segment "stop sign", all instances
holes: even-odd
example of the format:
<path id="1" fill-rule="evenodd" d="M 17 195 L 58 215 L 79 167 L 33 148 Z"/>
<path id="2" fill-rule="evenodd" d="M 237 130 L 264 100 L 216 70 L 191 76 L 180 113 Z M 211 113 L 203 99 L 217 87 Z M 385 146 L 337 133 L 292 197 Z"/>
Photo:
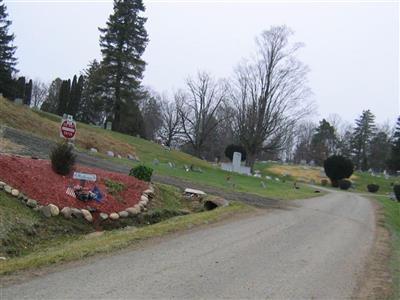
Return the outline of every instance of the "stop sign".
<path id="1" fill-rule="evenodd" d="M 63 120 L 61 124 L 60 132 L 62 137 L 63 137 L 66 139 L 74 139 L 76 132 L 76 126 L 74 121 L 68 120 Z"/>

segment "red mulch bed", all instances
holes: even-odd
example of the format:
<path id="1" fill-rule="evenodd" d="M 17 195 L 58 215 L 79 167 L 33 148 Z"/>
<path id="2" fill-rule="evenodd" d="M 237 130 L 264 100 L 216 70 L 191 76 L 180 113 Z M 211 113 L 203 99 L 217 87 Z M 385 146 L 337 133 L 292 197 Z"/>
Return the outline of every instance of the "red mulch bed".
<path id="1" fill-rule="evenodd" d="M 123 174 L 104 171 L 99 169 L 86 167 L 79 165 L 75 165 L 75 171 L 97 175 L 97 180 L 95 183 L 91 182 L 86 182 L 85 187 L 92 189 L 96 185 L 100 190 L 103 197 L 101 202 L 91 201 L 84 202 L 77 199 L 66 194 L 66 190 L 69 184 L 75 185 L 79 185 L 79 180 L 72 179 L 73 172 L 67 176 L 62 176 L 57 174 L 52 170 L 50 161 L 44 160 L 38 160 L 24 157 L 5 155 L 0 155 L 0 181 L 4 181 L 11 186 L 18 189 L 30 198 L 37 200 L 41 205 L 54 204 L 58 206 L 60 210 L 64 207 L 87 208 L 87 206 L 94 208 L 99 212 L 111 213 L 121 211 L 138 203 L 142 192 L 148 188 L 148 184 L 133 177 Z M 103 179 L 110 179 L 125 185 L 125 189 L 120 194 L 120 199 L 118 200 L 108 193 Z"/>

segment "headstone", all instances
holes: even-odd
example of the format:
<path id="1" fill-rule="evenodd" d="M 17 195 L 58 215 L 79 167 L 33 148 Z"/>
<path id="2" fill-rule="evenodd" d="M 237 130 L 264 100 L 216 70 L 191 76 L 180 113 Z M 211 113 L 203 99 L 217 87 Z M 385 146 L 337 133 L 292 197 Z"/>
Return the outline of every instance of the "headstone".
<path id="1" fill-rule="evenodd" d="M 168 162 L 168 165 L 170 168 L 174 168 L 174 166 L 172 162 Z"/>
<path id="2" fill-rule="evenodd" d="M 112 130 L 112 122 L 108 121 L 107 123 L 106 121 L 106 130 Z"/>
<path id="3" fill-rule="evenodd" d="M 16 98 L 14 101 L 15 104 L 18 105 L 23 105 L 23 99 L 19 98 Z"/>
<path id="4" fill-rule="evenodd" d="M 305 165 L 307 163 L 306 160 L 301 160 L 300 163 L 301 165 Z"/>
<path id="5" fill-rule="evenodd" d="M 154 159 L 153 161 L 153 165 L 157 165 L 155 166 L 159 165 L 159 160 L 158 159 Z"/>
<path id="6" fill-rule="evenodd" d="M 263 187 L 265 189 L 266 188 L 266 184 L 262 181 L 261 182 L 262 189 Z"/>
<path id="7" fill-rule="evenodd" d="M 234 152 L 233 157 L 232 163 L 233 165 L 233 169 L 235 172 L 240 169 L 241 164 L 241 160 L 242 154 L 239 152 Z"/>

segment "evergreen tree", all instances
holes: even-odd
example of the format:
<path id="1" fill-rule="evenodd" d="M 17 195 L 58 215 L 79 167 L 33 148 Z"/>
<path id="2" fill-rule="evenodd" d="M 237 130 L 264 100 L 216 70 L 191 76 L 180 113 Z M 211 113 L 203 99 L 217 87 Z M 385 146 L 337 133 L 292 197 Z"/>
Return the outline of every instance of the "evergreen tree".
<path id="1" fill-rule="evenodd" d="M 395 132 L 392 139 L 391 153 L 390 158 L 388 162 L 388 166 L 390 170 L 394 173 L 398 171 L 400 171 L 400 115 L 397 120 Z"/>
<path id="2" fill-rule="evenodd" d="M 77 81 L 77 77 L 78 76 L 74 75 L 70 89 L 69 98 L 69 100 L 67 104 L 65 113 L 70 114 L 68 115 L 73 115 L 73 109 L 74 103 L 76 100 L 76 91 Z"/>
<path id="3" fill-rule="evenodd" d="M 320 123 L 318 127 L 316 128 L 316 132 L 313 136 L 311 144 L 312 157 L 316 164 L 322 166 L 324 161 L 331 155 L 335 154 L 337 143 L 337 139 L 334 127 L 327 121 L 324 118 Z"/>
<path id="4" fill-rule="evenodd" d="M 57 114 L 60 116 L 63 116 L 67 111 L 68 104 L 70 100 L 71 82 L 70 78 L 69 80 L 63 80 L 62 83 L 60 90 L 58 102 Z"/>
<path id="5" fill-rule="evenodd" d="M 26 82 L 25 77 L 19 77 L 16 81 L 14 85 L 14 89 L 15 93 L 13 97 L 11 98 L 16 98 L 23 99 L 25 98 Z"/>
<path id="6" fill-rule="evenodd" d="M 67 107 L 67 113 L 75 117 L 77 115 L 81 101 L 82 92 L 83 86 L 83 76 L 81 75 L 78 80 L 77 75 L 74 75 L 72 83 L 70 93 L 69 101 Z"/>
<path id="7" fill-rule="evenodd" d="M 112 111 L 113 124 L 112 130 L 133 134 L 143 133 L 143 125 L 140 120 L 143 120 L 138 107 L 138 103 L 144 96 L 141 86 L 141 81 L 145 67 L 145 63 L 141 57 L 144 52 L 148 42 L 148 37 L 144 25 L 147 19 L 139 15 L 145 10 L 142 0 L 114 0 L 114 13 L 110 15 L 106 27 L 99 29 L 101 33 L 100 42 L 106 77 L 105 83 L 107 88 L 112 91 L 113 96 Z"/>
<path id="8" fill-rule="evenodd" d="M 105 91 L 104 82 L 104 69 L 98 61 L 93 60 L 84 72 L 84 79 L 82 76 L 82 83 L 83 87 L 81 100 L 76 117 L 77 120 L 86 123 L 90 123 L 98 125 L 102 125 L 103 124 L 108 113 L 112 108 L 109 100 L 111 99 Z"/>
<path id="9" fill-rule="evenodd" d="M 62 80 L 60 78 L 56 78 L 50 85 L 48 90 L 48 94 L 40 109 L 47 112 L 56 114 L 59 104 L 60 92 L 62 84 Z"/>
<path id="10" fill-rule="evenodd" d="M 374 135 L 376 128 L 374 121 L 375 117 L 370 110 L 365 110 L 362 114 L 359 119 L 356 120 L 356 125 L 353 131 L 352 138 L 352 150 L 354 163 L 357 169 L 360 169 L 364 171 L 368 170 L 369 166 L 368 159 L 370 148 L 370 142 Z"/>
<path id="11" fill-rule="evenodd" d="M 389 136 L 383 131 L 379 131 L 371 140 L 370 145 L 370 151 L 368 159 L 369 165 L 370 168 L 377 172 L 383 172 L 385 169 L 388 158 L 389 159 L 391 151 L 391 145 Z"/>
<path id="12" fill-rule="evenodd" d="M 14 94 L 14 87 L 13 74 L 17 72 L 16 68 L 17 60 L 14 56 L 16 48 L 13 44 L 14 38 L 15 38 L 13 34 L 9 33 L 9 26 L 11 25 L 11 21 L 7 18 L 8 16 L 6 7 L 2 0 L 0 0 L 0 93 L 3 93 L 4 97 L 13 98 Z"/>

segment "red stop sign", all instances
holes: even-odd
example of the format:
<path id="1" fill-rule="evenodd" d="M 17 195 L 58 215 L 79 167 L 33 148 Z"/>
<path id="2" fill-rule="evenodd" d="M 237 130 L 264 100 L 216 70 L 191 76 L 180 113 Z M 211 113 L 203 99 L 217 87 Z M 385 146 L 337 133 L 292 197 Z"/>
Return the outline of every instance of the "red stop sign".
<path id="1" fill-rule="evenodd" d="M 61 125 L 61 135 L 66 139 L 73 139 L 76 133 L 76 129 L 75 122 L 66 120 L 64 120 Z"/>

